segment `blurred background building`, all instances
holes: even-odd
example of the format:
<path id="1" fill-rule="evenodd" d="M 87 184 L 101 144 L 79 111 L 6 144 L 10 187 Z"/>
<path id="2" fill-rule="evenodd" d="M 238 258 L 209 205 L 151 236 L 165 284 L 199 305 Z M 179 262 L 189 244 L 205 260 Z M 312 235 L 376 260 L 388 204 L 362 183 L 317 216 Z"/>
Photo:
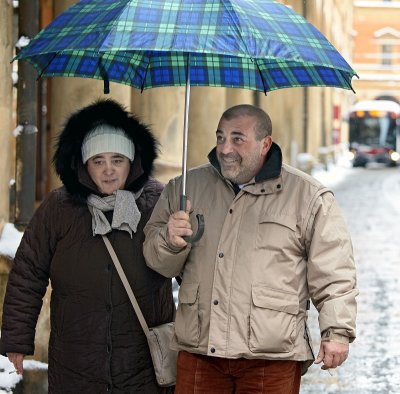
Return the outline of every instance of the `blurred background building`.
<path id="1" fill-rule="evenodd" d="M 354 81 L 354 87 L 357 93 L 357 100 L 367 99 L 386 98 L 400 102 L 400 0 L 394 0 L 378 1 L 370 0 L 356 0 L 354 3 L 354 25 L 353 66 L 358 72 L 360 79 Z"/>

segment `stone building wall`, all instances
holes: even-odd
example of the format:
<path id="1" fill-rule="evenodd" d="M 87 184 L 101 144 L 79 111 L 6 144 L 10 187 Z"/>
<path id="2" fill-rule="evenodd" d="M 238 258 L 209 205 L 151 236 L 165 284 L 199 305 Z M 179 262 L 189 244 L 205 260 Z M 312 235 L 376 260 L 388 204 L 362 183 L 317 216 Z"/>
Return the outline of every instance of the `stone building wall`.
<path id="1" fill-rule="evenodd" d="M 0 0 L 0 58 L 2 62 L 0 69 L 0 159 L 0 220 L 9 221 L 9 186 L 10 180 L 13 176 L 12 172 L 15 144 L 15 139 L 12 133 L 14 128 L 13 121 L 13 109 L 12 66 L 10 63 L 12 57 L 14 45 L 12 31 L 12 21 L 13 9 L 10 1 L 4 0 Z"/>

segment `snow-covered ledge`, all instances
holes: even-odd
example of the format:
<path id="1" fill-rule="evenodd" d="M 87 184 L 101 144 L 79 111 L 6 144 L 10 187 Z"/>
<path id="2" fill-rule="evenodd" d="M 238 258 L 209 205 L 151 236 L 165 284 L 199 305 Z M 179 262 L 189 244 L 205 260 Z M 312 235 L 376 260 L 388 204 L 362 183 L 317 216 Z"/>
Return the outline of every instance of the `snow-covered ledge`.
<path id="1" fill-rule="evenodd" d="M 10 266 L 12 261 L 15 256 L 16 251 L 20 243 L 23 233 L 16 229 L 12 223 L 6 223 L 3 219 L 0 223 L 0 274 L 7 273 L 9 272 Z"/>

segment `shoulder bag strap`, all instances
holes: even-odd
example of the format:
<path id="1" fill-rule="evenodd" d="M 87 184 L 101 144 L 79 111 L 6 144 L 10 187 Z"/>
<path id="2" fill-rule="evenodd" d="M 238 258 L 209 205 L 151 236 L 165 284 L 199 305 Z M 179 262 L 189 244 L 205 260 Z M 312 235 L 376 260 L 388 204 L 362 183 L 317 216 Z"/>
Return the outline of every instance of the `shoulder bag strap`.
<path id="1" fill-rule="evenodd" d="M 102 235 L 103 240 L 106 246 L 115 266 L 118 273 L 131 302 L 134 309 L 137 315 L 139 322 L 147 338 L 150 335 L 148 326 L 146 322 L 139 306 L 131 288 L 122 267 L 118 258 L 109 240 L 106 236 Z"/>

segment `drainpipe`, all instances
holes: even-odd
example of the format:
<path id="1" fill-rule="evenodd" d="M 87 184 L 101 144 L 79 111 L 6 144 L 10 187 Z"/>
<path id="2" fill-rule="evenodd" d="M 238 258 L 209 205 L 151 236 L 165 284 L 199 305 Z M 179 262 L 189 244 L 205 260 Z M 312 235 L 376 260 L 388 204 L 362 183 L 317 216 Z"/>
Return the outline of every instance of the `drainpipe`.
<path id="1" fill-rule="evenodd" d="M 15 224 L 17 228 L 22 229 L 26 226 L 33 214 L 35 207 L 36 160 L 37 120 L 37 90 L 36 73 L 33 67 L 25 61 L 18 61 L 17 109 L 17 115 L 18 133 L 16 141 L 16 190 L 15 213 Z M 39 7 L 38 0 L 23 0 L 19 2 L 18 26 L 19 32 L 19 44 L 23 46 L 24 42 L 23 37 L 30 39 L 34 37 L 38 32 L 39 28 Z"/>

